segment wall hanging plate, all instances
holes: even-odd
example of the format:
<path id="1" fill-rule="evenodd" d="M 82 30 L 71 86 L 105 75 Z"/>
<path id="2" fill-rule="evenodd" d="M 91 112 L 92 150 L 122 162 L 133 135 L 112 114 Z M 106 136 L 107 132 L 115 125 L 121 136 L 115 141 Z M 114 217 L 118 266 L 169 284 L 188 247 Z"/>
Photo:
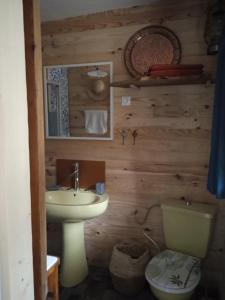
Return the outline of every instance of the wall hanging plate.
<path id="1" fill-rule="evenodd" d="M 151 66 L 157 64 L 179 64 L 181 57 L 181 46 L 180 42 L 178 38 L 172 31 L 165 27 L 161 26 L 148 26 L 136 32 L 128 41 L 125 48 L 124 55 L 124 59 L 126 67 L 131 76 L 138 78 L 144 76 L 148 71 Z"/>

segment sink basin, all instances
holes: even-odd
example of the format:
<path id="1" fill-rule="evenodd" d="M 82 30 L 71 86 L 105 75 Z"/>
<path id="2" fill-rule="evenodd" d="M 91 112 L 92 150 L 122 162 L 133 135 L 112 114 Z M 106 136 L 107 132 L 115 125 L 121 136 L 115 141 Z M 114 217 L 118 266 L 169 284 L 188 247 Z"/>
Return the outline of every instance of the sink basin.
<path id="1" fill-rule="evenodd" d="M 60 190 L 58 191 L 46 191 L 46 204 L 47 214 L 49 219 L 61 221 L 74 222 L 91 219 L 96 217 L 104 213 L 107 207 L 108 203 L 108 194 L 98 195 L 93 192 L 89 191 L 85 191 L 79 190 L 77 193 L 73 190 L 62 191 Z"/>
<path id="2" fill-rule="evenodd" d="M 50 221 L 62 222 L 63 234 L 63 241 L 60 277 L 61 285 L 65 287 L 72 287 L 80 283 L 88 274 L 88 270 L 84 239 L 84 222 L 90 219 L 97 217 L 105 212 L 108 205 L 109 198 L 107 194 L 99 195 L 91 191 L 86 191 L 82 190 L 76 191 L 72 189 L 70 190 L 46 191 L 45 199 L 46 203 L 47 216 Z"/>

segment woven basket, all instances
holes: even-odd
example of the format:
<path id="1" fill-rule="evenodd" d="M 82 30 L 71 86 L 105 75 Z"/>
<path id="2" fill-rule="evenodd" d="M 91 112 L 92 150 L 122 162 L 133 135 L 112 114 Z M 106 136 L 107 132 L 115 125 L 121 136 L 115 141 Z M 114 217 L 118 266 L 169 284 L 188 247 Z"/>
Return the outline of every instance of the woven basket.
<path id="1" fill-rule="evenodd" d="M 145 284 L 145 268 L 150 258 L 149 252 L 147 247 L 143 244 L 131 241 L 125 241 L 121 243 L 114 246 L 110 263 L 110 271 L 114 288 L 121 293 L 129 296 L 134 295 L 140 292 L 143 288 Z"/>

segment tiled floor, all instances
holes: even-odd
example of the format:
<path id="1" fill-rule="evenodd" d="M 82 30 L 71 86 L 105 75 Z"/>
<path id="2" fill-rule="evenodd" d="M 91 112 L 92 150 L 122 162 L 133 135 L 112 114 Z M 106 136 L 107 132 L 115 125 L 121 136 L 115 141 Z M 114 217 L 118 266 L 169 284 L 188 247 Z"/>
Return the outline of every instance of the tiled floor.
<path id="1" fill-rule="evenodd" d="M 156 300 L 154 296 L 150 292 L 148 285 L 136 296 L 132 297 L 125 296 L 116 291 L 113 287 L 110 276 L 109 272 L 106 270 L 98 269 L 94 268 L 90 268 L 88 278 L 83 282 L 79 285 L 73 288 L 62 288 L 60 291 L 60 300 Z M 218 294 L 214 291 L 209 291 L 207 296 L 206 291 L 200 287 L 197 289 L 196 293 L 191 300 L 219 300 Z"/>

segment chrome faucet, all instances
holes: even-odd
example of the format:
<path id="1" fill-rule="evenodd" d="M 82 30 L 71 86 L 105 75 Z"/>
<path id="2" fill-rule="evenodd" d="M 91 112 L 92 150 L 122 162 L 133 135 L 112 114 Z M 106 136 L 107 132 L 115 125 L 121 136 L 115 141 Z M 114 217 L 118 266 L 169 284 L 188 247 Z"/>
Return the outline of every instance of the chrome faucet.
<path id="1" fill-rule="evenodd" d="M 79 163 L 77 162 L 75 162 L 74 167 L 75 167 L 74 172 L 74 180 L 75 178 L 74 184 L 74 188 L 76 192 L 79 190 Z"/>

